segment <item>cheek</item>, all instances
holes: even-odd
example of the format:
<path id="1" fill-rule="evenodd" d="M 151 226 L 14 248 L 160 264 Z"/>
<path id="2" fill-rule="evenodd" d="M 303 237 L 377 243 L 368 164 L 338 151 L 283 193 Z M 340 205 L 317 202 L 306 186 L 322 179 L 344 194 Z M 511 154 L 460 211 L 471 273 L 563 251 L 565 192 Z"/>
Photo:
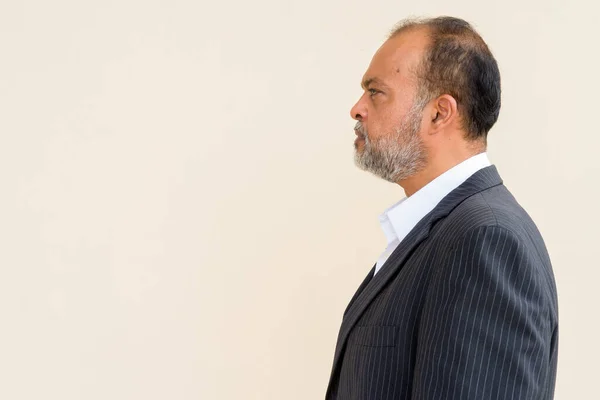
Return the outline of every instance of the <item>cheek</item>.
<path id="1" fill-rule="evenodd" d="M 367 127 L 369 137 L 374 138 L 385 136 L 389 134 L 395 127 L 398 123 L 397 119 L 394 118 L 394 114 L 389 112 L 385 113 L 379 113 L 371 114 L 369 119 L 369 123 Z"/>

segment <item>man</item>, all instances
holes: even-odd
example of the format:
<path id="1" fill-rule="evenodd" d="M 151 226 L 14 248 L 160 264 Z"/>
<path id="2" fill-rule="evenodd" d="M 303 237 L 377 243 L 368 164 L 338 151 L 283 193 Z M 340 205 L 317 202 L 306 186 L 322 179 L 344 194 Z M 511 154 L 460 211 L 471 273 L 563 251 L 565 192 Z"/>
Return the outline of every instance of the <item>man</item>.
<path id="1" fill-rule="evenodd" d="M 500 78 L 497 63 L 483 40 L 467 22 L 453 17 L 402 22 L 375 54 L 362 82 L 364 93 L 350 112 L 356 121 L 355 160 L 358 166 L 402 187 L 408 197 L 385 211 L 379 219 L 389 244 L 347 306 L 340 328 L 326 400 L 350 400 L 545 399 L 553 398 L 557 362 L 558 314 L 556 289 L 549 256 L 536 226 L 503 184 L 495 166 L 490 164 L 485 152 L 487 133 L 497 120 L 500 107 Z"/>

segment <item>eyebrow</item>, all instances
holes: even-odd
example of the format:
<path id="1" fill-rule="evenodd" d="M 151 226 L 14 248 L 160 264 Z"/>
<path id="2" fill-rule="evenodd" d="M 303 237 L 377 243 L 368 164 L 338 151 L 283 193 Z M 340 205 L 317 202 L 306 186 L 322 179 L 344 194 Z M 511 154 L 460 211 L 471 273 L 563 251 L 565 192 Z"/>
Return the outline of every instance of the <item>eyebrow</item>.
<path id="1" fill-rule="evenodd" d="M 363 89 L 367 89 L 370 85 L 374 83 L 382 86 L 387 87 L 384 82 L 379 79 L 380 78 L 373 77 L 372 78 L 368 78 L 362 81 L 361 86 Z"/>

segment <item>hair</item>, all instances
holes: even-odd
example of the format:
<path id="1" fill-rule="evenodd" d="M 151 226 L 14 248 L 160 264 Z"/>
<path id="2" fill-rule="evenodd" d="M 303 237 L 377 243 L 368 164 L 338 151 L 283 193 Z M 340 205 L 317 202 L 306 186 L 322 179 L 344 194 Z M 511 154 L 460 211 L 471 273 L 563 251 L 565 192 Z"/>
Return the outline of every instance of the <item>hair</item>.
<path id="1" fill-rule="evenodd" d="M 395 26 L 388 39 L 392 38 L 406 31 L 421 27 L 426 27 L 430 38 L 430 43 L 421 62 L 416 71 L 419 82 L 418 96 L 423 100 L 427 101 L 447 93 L 456 99 L 463 129 L 468 140 L 486 140 L 489 131 L 498 119 L 501 103 L 500 73 L 497 63 L 486 43 L 471 25 L 462 19 L 444 16 L 430 19 L 405 19 Z"/>

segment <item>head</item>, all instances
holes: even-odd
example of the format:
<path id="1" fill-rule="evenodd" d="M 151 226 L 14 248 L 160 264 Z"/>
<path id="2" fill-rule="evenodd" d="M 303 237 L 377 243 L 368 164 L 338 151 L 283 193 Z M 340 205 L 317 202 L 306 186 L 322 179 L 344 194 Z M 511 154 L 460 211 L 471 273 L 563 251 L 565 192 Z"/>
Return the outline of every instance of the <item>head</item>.
<path id="1" fill-rule="evenodd" d="M 351 115 L 356 121 L 355 160 L 358 166 L 392 182 L 401 183 L 429 169 L 432 176 L 441 173 L 467 158 L 485 150 L 488 132 L 497 120 L 500 107 L 500 78 L 497 63 L 484 41 L 468 23 L 457 18 L 442 17 L 433 19 L 404 21 L 395 27 L 388 39 L 376 52 L 364 76 L 362 84 L 364 93 L 351 110 Z"/>

